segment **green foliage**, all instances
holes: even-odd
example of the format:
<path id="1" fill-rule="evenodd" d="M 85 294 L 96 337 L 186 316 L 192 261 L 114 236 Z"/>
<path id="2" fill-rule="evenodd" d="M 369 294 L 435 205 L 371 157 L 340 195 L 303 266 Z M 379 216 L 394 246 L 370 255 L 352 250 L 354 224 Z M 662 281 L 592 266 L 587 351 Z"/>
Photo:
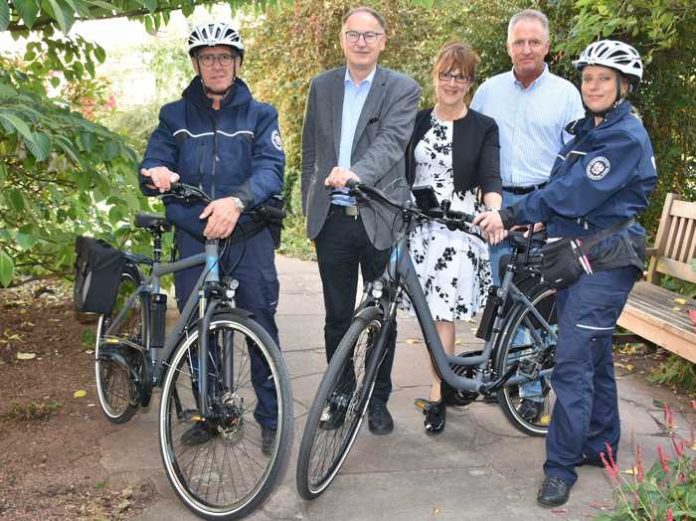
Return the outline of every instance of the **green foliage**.
<path id="1" fill-rule="evenodd" d="M 631 472 L 633 479 L 629 480 L 623 476 L 610 451 L 601 457 L 616 493 L 617 503 L 613 511 L 596 517 L 596 521 L 620 521 L 627 520 L 642 521 L 665 520 L 691 520 L 696 518 L 696 458 L 693 453 L 696 449 L 696 441 L 692 426 L 690 439 L 684 439 L 677 434 L 673 411 L 668 406 L 664 406 L 664 423 L 656 420 L 662 427 L 665 435 L 669 437 L 671 447 L 672 457 L 665 451 L 661 445 L 657 447 L 658 458 L 646 473 L 644 469 L 645 465 L 641 446 L 637 447 L 635 463 Z M 696 400 L 691 405 L 696 409 Z"/>
<path id="2" fill-rule="evenodd" d="M 640 90 L 632 96 L 635 106 L 640 110 L 654 146 L 659 173 L 658 187 L 642 220 L 650 233 L 655 233 L 665 192 L 676 191 L 689 200 L 696 196 L 696 159 L 694 155 L 696 116 L 693 101 L 696 97 L 696 55 L 691 51 L 696 45 L 696 10 L 690 9 L 688 0 L 540 0 L 532 3 L 515 0 L 474 0 L 464 3 L 453 0 L 428 1 L 384 0 L 373 4 L 387 19 L 389 40 L 379 62 L 413 76 L 424 88 L 423 105 L 431 104 L 433 90 L 429 73 L 437 50 L 446 41 L 457 38 L 469 42 L 483 59 L 478 74 L 480 81 L 511 67 L 505 46 L 507 25 L 511 15 L 523 8 L 534 7 L 546 13 L 550 19 L 552 48 L 548 60 L 553 71 L 576 83 L 579 77 L 571 62 L 587 44 L 599 38 L 622 39 L 636 46 L 645 57 L 647 69 L 646 78 Z M 243 33 L 249 44 L 245 72 L 256 94 L 277 107 L 280 113 L 289 166 L 295 169 L 300 167 L 300 140 L 304 106 L 311 76 L 344 63 L 338 40 L 341 17 L 355 4 L 344 0 L 300 0 L 267 11 L 265 17 L 251 27 L 243 27 Z M 288 178 L 288 193 L 292 193 L 296 178 Z"/>
<path id="3" fill-rule="evenodd" d="M 22 421 L 27 421 L 46 420 L 63 406 L 58 402 L 54 401 L 48 402 L 31 400 L 24 404 L 17 401 L 12 401 L 10 410 L 1 417 L 9 420 Z"/>
<path id="4" fill-rule="evenodd" d="M 675 354 L 670 354 L 669 357 L 656 368 L 652 370 L 649 376 L 649 380 L 656 383 L 677 387 L 692 395 L 696 396 L 696 364 L 693 363 Z"/>
<path id="5" fill-rule="evenodd" d="M 696 55 L 692 52 L 696 45 L 696 13 L 691 0 L 636 0 L 629 2 L 621 0 L 576 0 L 569 38 L 557 46 L 563 51 L 575 56 L 589 41 L 601 38 L 620 39 L 632 44 L 640 51 L 646 65 L 644 80 L 639 90 L 632 96 L 633 103 L 640 111 L 654 148 L 658 171 L 658 184 L 647 213 L 641 219 L 652 234 L 656 230 L 666 192 L 677 192 L 688 200 L 696 199 L 696 157 L 693 152 L 696 147 L 696 110 L 694 104 L 696 97 Z"/>
<path id="6" fill-rule="evenodd" d="M 0 161 L 3 165 L 0 177 L 0 283 L 7 286 L 15 272 L 68 272 L 72 263 L 74 236 L 78 233 L 100 231 L 107 234 L 115 232 L 130 210 L 144 208 L 144 203 L 136 198 L 135 155 L 120 137 L 72 110 L 66 102 L 48 99 L 42 86 L 44 76 L 35 74 L 29 67 L 22 70 L 21 66 L 4 61 L 0 73 Z"/>

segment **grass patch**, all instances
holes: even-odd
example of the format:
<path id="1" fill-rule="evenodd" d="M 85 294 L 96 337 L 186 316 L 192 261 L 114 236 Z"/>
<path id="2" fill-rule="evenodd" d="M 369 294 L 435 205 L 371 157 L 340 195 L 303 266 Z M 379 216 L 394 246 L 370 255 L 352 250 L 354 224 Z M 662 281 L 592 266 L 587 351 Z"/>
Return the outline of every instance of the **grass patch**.
<path id="1" fill-rule="evenodd" d="M 48 402 L 39 402 L 32 400 L 24 404 L 17 401 L 12 401 L 10 411 L 2 415 L 2 418 L 19 421 L 31 421 L 48 419 L 52 414 L 59 410 L 62 406 L 59 402 L 54 401 Z"/>
<path id="2" fill-rule="evenodd" d="M 675 354 L 670 354 L 668 358 L 657 367 L 653 369 L 648 377 L 650 381 L 682 390 L 692 395 L 696 395 L 696 365 L 689 361 Z"/>

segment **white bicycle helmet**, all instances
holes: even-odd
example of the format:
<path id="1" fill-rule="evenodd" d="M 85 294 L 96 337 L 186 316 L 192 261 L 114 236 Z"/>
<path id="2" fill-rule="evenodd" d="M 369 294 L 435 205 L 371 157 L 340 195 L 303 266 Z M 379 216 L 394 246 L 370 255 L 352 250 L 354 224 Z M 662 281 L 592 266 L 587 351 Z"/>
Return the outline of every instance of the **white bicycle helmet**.
<path id="1" fill-rule="evenodd" d="M 626 76 L 634 90 L 641 81 L 643 73 L 643 65 L 639 54 L 634 47 L 620 41 L 612 40 L 601 40 L 592 43 L 586 47 L 577 60 L 573 62 L 574 66 L 581 71 L 586 65 L 598 65 L 608 67 L 619 71 Z"/>
<path id="2" fill-rule="evenodd" d="M 196 49 L 203 47 L 212 47 L 220 45 L 226 45 L 235 49 L 242 58 L 244 53 L 244 45 L 240 35 L 233 27 L 226 23 L 221 22 L 215 23 L 208 23 L 196 25 L 192 30 L 188 39 L 188 52 L 192 57 Z"/>

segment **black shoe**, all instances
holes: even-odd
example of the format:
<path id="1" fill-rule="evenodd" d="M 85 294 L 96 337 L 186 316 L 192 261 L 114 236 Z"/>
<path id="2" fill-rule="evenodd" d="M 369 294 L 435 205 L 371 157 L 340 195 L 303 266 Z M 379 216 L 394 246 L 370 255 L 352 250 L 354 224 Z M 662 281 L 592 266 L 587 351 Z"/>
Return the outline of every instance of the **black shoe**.
<path id="1" fill-rule="evenodd" d="M 537 501 L 540 505 L 547 507 L 556 507 L 562 505 L 567 502 L 571 486 L 559 478 L 554 476 L 546 476 L 538 492 Z"/>
<path id="2" fill-rule="evenodd" d="M 529 423 L 533 423 L 539 420 L 543 411 L 544 407 L 543 402 L 539 402 L 528 399 L 522 399 L 520 403 L 517 408 L 517 411 L 520 415 L 522 419 Z"/>
<path id="3" fill-rule="evenodd" d="M 424 427 L 427 434 L 433 435 L 441 433 L 444 430 L 446 421 L 446 407 L 444 402 L 441 400 L 436 402 L 431 401 L 426 402 L 423 412 L 425 416 Z"/>
<path id="4" fill-rule="evenodd" d="M 206 443 L 214 437 L 216 431 L 209 427 L 207 423 L 203 421 L 196 422 L 196 423 L 181 435 L 180 440 L 183 445 L 190 446 L 194 446 Z"/>
<path id="5" fill-rule="evenodd" d="M 319 428 L 323 430 L 334 430 L 339 428 L 344 424 L 346 412 L 350 401 L 350 396 L 346 394 L 334 394 L 330 399 L 328 404 L 324 408 L 320 417 Z"/>
<path id="6" fill-rule="evenodd" d="M 576 467 L 585 466 L 591 466 L 595 467 L 604 468 L 604 463 L 602 462 L 600 457 L 596 456 L 591 456 L 583 455 L 581 460 L 575 464 Z"/>
<path id="7" fill-rule="evenodd" d="M 267 456 L 271 455 L 273 450 L 276 436 L 277 432 L 277 429 L 261 425 L 261 432 L 262 444 L 261 446 L 263 454 Z"/>
<path id="8" fill-rule="evenodd" d="M 371 432 L 376 435 L 385 435 L 391 433 L 394 427 L 394 422 L 386 406 L 386 403 L 379 400 L 372 400 L 368 407 L 368 425 Z"/>

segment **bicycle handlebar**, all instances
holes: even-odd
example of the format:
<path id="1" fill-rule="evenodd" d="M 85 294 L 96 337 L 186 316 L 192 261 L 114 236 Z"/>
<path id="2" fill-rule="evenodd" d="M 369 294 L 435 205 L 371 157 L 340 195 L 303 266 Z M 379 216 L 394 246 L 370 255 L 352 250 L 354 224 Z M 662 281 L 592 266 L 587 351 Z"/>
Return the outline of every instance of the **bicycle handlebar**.
<path id="1" fill-rule="evenodd" d="M 412 202 L 402 203 L 396 201 L 377 188 L 350 179 L 345 185 L 350 191 L 350 195 L 360 198 L 376 200 L 400 210 L 408 212 L 422 218 L 438 222 L 450 228 L 464 231 L 468 231 L 474 218 L 474 215 L 449 209 L 449 204 L 445 204 L 441 207 L 436 207 L 426 210 L 422 210 L 414 206 Z"/>
<path id="2" fill-rule="evenodd" d="M 195 186 L 180 182 L 176 182 L 171 185 L 171 190 L 160 197 L 174 197 L 188 203 L 201 202 L 205 204 L 211 203 L 213 199 L 201 189 Z M 245 211 L 242 213 L 249 215 L 258 220 L 281 221 L 286 217 L 286 212 L 282 208 L 278 208 L 265 204 Z"/>

